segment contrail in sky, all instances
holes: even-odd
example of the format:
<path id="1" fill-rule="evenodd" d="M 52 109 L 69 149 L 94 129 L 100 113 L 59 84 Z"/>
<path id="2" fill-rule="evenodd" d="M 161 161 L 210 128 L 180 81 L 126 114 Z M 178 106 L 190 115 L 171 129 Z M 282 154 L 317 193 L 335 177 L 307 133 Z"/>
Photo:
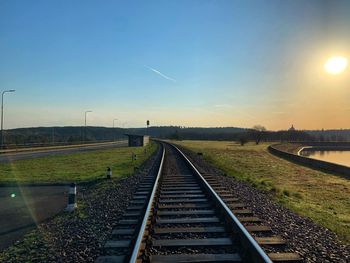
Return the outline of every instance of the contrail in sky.
<path id="1" fill-rule="evenodd" d="M 167 76 L 159 71 L 151 67 L 149 67 L 145 65 L 145 67 L 157 74 L 166 79 L 171 81 L 176 82 L 176 80 L 172 78 Z"/>

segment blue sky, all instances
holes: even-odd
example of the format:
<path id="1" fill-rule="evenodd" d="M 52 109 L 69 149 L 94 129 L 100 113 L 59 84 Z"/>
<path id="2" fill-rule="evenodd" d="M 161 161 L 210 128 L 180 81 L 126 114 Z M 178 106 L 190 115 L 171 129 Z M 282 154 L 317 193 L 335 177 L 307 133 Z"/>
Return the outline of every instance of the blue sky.
<path id="1" fill-rule="evenodd" d="M 85 110 L 93 110 L 88 119 L 90 125 L 112 126 L 113 117 L 119 119 L 117 125 L 132 127 L 144 126 L 147 119 L 154 125 L 216 126 L 237 126 L 250 127 L 259 123 L 270 129 L 288 128 L 292 123 L 299 128 L 334 128 L 347 127 L 350 106 L 349 73 L 332 78 L 322 72 L 323 61 L 330 55 L 339 54 L 350 57 L 350 1 L 303 1 L 299 0 L 269 1 L 29 1 L 1 0 L 0 5 L 0 90 L 16 89 L 16 94 L 6 94 L 6 128 L 17 127 L 63 125 L 81 125 L 84 120 L 83 115 Z"/>

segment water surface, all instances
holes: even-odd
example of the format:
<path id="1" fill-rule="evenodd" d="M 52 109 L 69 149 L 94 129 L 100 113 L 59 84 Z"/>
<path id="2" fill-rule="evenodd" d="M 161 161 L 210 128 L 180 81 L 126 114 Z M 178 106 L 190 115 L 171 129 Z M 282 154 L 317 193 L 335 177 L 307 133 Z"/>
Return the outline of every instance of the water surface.
<path id="1" fill-rule="evenodd" d="M 300 155 L 308 157 L 315 159 L 334 163 L 342 165 L 349 166 L 350 168 L 350 150 L 316 150 L 306 149 L 302 151 L 301 150 Z"/>

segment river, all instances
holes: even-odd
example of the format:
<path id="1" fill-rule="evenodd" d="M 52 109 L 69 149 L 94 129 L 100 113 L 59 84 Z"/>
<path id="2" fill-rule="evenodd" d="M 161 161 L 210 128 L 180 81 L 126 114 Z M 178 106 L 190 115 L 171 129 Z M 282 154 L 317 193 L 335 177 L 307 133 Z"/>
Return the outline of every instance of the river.
<path id="1" fill-rule="evenodd" d="M 350 150 L 318 150 L 306 149 L 302 151 L 301 150 L 300 155 L 308 157 L 315 159 L 334 163 L 342 165 L 349 166 L 350 168 Z"/>

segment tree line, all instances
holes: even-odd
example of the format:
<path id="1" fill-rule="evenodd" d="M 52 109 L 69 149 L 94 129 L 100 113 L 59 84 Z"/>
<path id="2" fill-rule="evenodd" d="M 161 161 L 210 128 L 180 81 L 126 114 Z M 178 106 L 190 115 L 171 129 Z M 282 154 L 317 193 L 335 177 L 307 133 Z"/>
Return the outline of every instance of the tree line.
<path id="1" fill-rule="evenodd" d="M 4 134 L 4 141 L 7 146 L 12 145 L 25 145 L 40 144 L 44 145 L 65 144 L 74 144 L 82 142 L 108 141 L 126 139 L 125 134 L 132 134 L 149 135 L 156 138 L 182 140 L 216 140 L 237 141 L 244 145 L 247 141 L 252 141 L 258 144 L 263 141 L 350 141 L 350 130 L 316 130 L 312 131 L 290 130 L 270 131 L 261 125 L 256 125 L 251 128 L 225 127 L 202 128 L 198 127 L 168 126 L 155 126 L 147 128 L 131 128 L 127 129 L 89 126 L 85 127 L 70 126 L 62 127 L 46 127 L 24 128 L 6 130 Z"/>

